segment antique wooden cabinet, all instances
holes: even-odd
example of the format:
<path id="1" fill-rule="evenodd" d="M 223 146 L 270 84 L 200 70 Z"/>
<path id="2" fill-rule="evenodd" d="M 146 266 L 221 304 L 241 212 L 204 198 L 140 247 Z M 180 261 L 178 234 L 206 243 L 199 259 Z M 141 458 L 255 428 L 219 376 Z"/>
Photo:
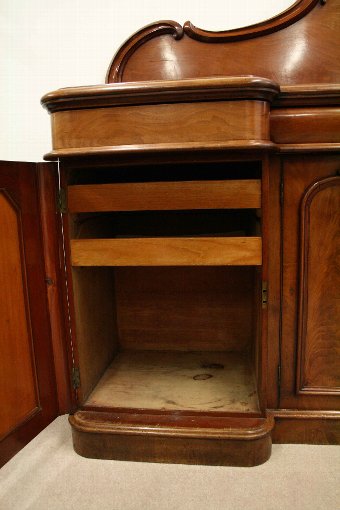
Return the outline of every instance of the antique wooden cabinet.
<path id="1" fill-rule="evenodd" d="M 151 461 L 253 466 L 269 459 L 272 442 L 340 443 L 339 231 L 340 215 L 340 67 L 339 63 L 340 1 L 300 0 L 284 13 L 261 24 L 234 31 L 212 32 L 168 21 L 152 24 L 132 36 L 119 50 L 109 68 L 106 85 L 62 89 L 45 95 L 42 102 L 51 114 L 53 150 L 44 157 L 59 164 L 44 167 L 40 173 L 46 279 L 60 411 L 70 411 L 75 451 L 89 457 Z M 53 191 L 58 195 L 57 214 L 53 215 Z"/>

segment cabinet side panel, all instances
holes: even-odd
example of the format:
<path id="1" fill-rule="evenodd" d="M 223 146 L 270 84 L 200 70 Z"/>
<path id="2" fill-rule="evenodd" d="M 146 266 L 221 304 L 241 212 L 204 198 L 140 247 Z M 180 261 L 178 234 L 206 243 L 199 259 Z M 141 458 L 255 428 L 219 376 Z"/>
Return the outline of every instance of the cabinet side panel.
<path id="1" fill-rule="evenodd" d="M 80 377 L 82 398 L 86 399 L 98 381 L 104 371 L 111 362 L 118 347 L 115 310 L 113 269 L 109 268 L 73 268 L 72 273 L 74 296 L 76 331 L 77 345 L 79 360 Z"/>

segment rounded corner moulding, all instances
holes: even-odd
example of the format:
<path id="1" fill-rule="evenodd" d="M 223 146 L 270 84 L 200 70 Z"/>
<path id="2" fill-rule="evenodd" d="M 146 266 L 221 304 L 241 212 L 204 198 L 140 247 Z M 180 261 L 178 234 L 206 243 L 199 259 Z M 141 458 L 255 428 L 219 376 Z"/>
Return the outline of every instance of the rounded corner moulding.
<path id="1" fill-rule="evenodd" d="M 204 154 L 210 154 L 213 159 L 213 153 L 219 154 L 228 153 L 251 152 L 256 153 L 266 151 L 276 151 L 278 146 L 269 140 L 234 140 L 221 143 L 217 143 L 211 142 L 202 144 L 193 142 L 183 143 L 152 144 L 119 146 L 87 147 L 79 148 L 80 147 L 55 149 L 44 155 L 44 160 L 49 161 L 54 161 L 58 159 L 93 158 L 102 158 L 106 160 L 111 160 L 113 155 L 117 161 L 135 161 L 136 156 L 141 162 L 146 158 L 156 156 L 165 160 L 169 157 L 170 159 L 174 157 L 183 155 L 193 153 L 195 157 L 199 157 Z"/>
<path id="2" fill-rule="evenodd" d="M 129 420 L 129 415 L 124 413 L 120 416 L 114 413 L 100 413 L 95 411 L 79 410 L 75 414 L 70 416 L 69 420 L 73 428 L 78 431 L 86 433 L 101 432 L 112 434 L 138 434 L 145 435 L 146 433 L 162 436 L 174 436 L 186 438 L 194 437 L 198 438 L 225 439 L 236 439 L 248 441 L 260 439 L 270 434 L 275 424 L 274 417 L 270 414 L 264 417 L 255 419 L 244 419 L 244 424 L 240 426 L 240 420 L 231 416 L 225 418 L 225 428 L 209 426 L 209 428 L 201 426 L 174 426 L 172 423 L 168 425 L 164 424 L 154 424 L 154 419 L 150 421 L 150 416 L 146 416 L 140 415 L 140 423 L 135 423 L 135 420 Z M 199 424 L 199 419 L 195 419 Z"/>
<path id="3" fill-rule="evenodd" d="M 272 80 L 252 75 L 241 75 L 239 76 L 192 78 L 177 80 L 158 80 L 116 83 L 86 86 L 62 88 L 45 94 L 41 99 L 41 104 L 51 113 L 68 110 L 92 108 L 156 104 L 167 103 L 224 101 L 247 100 L 259 100 L 271 102 L 280 94 L 280 86 Z"/>

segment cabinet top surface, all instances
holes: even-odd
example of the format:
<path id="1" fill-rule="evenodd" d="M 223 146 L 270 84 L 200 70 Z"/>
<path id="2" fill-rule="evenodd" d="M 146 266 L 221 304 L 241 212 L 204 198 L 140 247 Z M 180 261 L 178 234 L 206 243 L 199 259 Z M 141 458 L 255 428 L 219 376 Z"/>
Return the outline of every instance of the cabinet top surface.
<path id="1" fill-rule="evenodd" d="M 156 80 L 95 85 L 64 88 L 45 94 L 40 102 L 51 112 L 67 109 L 96 106 L 111 106 L 129 104 L 153 103 L 214 100 L 245 99 L 258 99 L 272 101 L 280 92 L 280 86 L 273 81 L 265 78 L 250 75 L 248 76 L 212 77 L 175 80 Z"/>

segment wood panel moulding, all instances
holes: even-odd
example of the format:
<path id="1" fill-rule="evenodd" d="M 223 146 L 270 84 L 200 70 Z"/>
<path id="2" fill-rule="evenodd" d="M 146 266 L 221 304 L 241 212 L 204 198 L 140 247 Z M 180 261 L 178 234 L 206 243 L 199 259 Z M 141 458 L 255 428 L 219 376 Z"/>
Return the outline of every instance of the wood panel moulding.
<path id="1" fill-rule="evenodd" d="M 340 345 L 340 332 L 335 318 L 340 316 L 339 274 L 340 232 L 340 177 L 330 177 L 312 184 L 307 190 L 303 198 L 301 208 L 300 284 L 299 297 L 297 388 L 300 393 L 321 394 L 340 394 L 340 372 L 339 367 Z"/>
<path id="2" fill-rule="evenodd" d="M 158 462 L 216 465 L 251 466 L 261 464 L 269 459 L 271 452 L 271 439 L 270 434 L 274 424 L 273 418 L 218 418 L 191 416 L 181 417 L 177 415 L 173 417 L 161 415 L 142 415 L 127 413 L 102 413 L 90 411 L 79 411 L 69 419 L 73 430 L 73 443 L 76 452 L 83 456 L 92 458 Z"/>
<path id="3" fill-rule="evenodd" d="M 0 217 L 1 221 L 0 252 L 1 261 L 0 284 L 0 330 L 2 334 L 6 334 L 6 341 L 1 341 L 1 369 L 0 373 L 2 393 L 1 400 L 0 440 L 34 414 L 39 411 L 39 397 L 37 389 L 32 334 L 28 302 L 25 262 L 23 251 L 20 210 L 6 190 L 0 188 Z"/>
<path id="4" fill-rule="evenodd" d="M 271 111 L 270 128 L 272 140 L 276 143 L 281 144 L 313 144 L 317 146 L 321 144 L 337 144 L 338 151 L 340 148 L 340 108 L 322 107 L 317 108 L 300 108 L 278 109 Z"/>

